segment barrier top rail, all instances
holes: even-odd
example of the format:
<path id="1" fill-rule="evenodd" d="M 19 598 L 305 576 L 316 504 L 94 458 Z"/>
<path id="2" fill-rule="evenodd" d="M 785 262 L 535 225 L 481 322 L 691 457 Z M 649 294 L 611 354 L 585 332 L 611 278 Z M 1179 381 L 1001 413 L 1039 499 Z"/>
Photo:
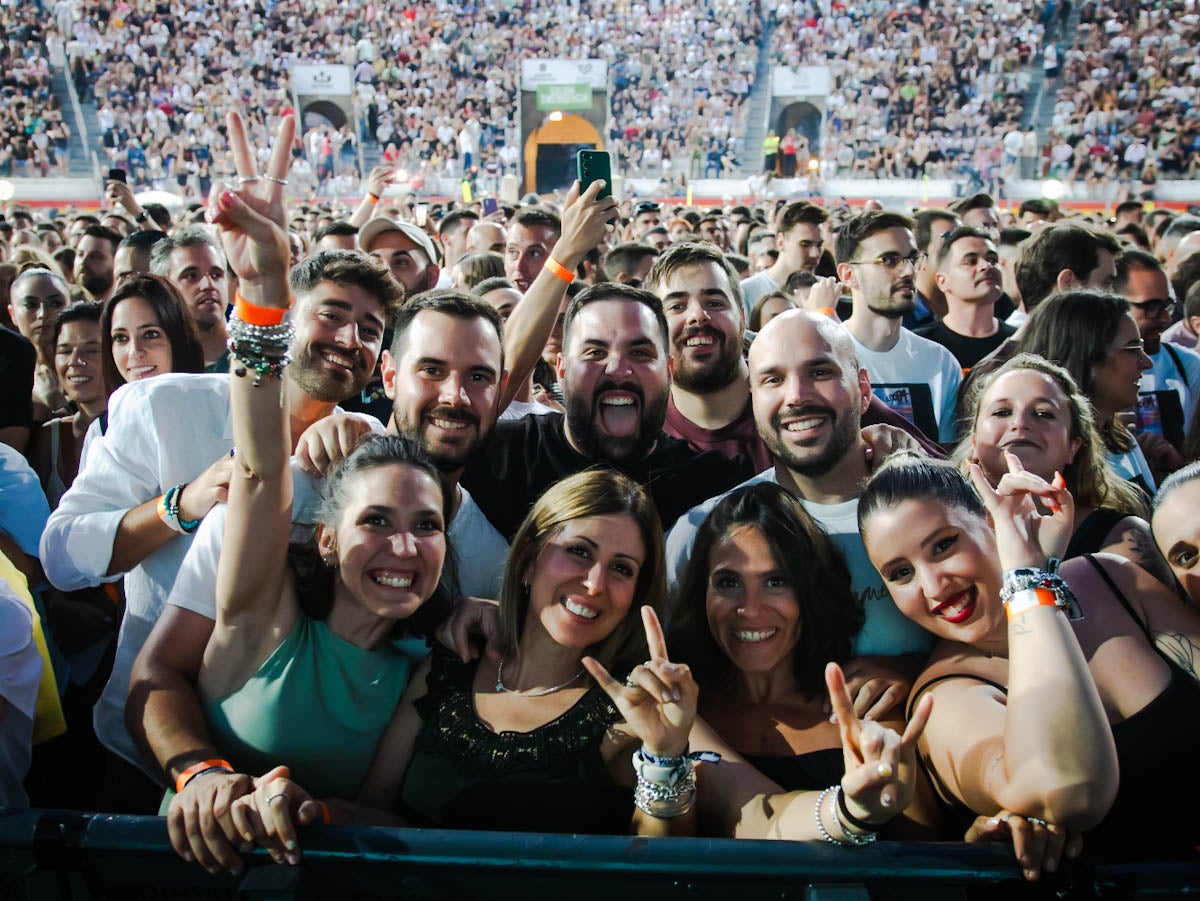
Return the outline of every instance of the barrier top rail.
<path id="1" fill-rule="evenodd" d="M 0 892 L 5 882 L 23 881 L 27 898 L 135 897 L 137 887 L 151 886 L 174 897 L 338 897 L 489 898 L 571 897 L 572 901 L 621 898 L 694 899 L 736 896 L 737 901 L 797 897 L 860 899 L 876 897 L 967 897 L 975 888 L 990 887 L 1006 899 L 1026 896 L 1031 890 L 1021 879 L 1009 848 L 993 845 L 878 842 L 869 848 L 845 849 L 817 843 L 685 839 L 380 828 L 318 827 L 308 829 L 303 840 L 304 858 L 299 867 L 276 866 L 262 850 L 249 854 L 243 876 L 213 876 L 177 857 L 168 843 L 164 821 L 159 818 L 33 810 L 0 813 Z M 1074 897 L 1140 897 L 1200 894 L 1200 863 L 1113 864 L 1097 866 L 1072 865 L 1059 877 Z M 76 892 L 61 893 L 72 882 Z"/>

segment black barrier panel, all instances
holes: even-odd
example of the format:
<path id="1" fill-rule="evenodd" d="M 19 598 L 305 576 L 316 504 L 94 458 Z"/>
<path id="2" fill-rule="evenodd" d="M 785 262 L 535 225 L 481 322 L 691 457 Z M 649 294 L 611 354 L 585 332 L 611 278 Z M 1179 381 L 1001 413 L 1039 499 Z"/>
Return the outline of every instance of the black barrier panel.
<path id="1" fill-rule="evenodd" d="M 212 876 L 177 857 L 169 846 L 163 819 L 36 810 L 0 813 L 0 899 L 48 899 L 196 899 L 337 899 L 396 897 L 423 899 L 630 901 L 638 898 L 753 901 L 790 898 L 823 901 L 1053 897 L 1176 897 L 1200 893 L 1200 864 L 1106 865 L 1093 872 L 1076 866 L 1054 884 L 1032 889 L 1020 879 L 1008 848 L 984 845 L 880 842 L 860 850 L 810 843 L 562 835 L 379 828 L 313 827 L 303 834 L 304 859 L 299 867 L 276 866 L 262 850 L 249 855 L 243 876 Z"/>

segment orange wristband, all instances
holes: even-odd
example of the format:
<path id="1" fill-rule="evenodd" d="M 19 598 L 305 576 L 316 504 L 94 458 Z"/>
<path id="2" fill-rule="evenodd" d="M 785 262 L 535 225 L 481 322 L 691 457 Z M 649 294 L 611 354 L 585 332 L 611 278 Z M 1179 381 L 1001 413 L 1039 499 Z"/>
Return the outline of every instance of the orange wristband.
<path id="1" fill-rule="evenodd" d="M 170 525 L 165 501 L 167 496 L 164 494 L 157 499 L 156 506 L 156 512 L 160 520 L 165 524 Z"/>
<path id="2" fill-rule="evenodd" d="M 1010 600 L 1004 605 L 1008 621 L 1012 620 L 1032 609 L 1042 606 L 1059 607 L 1058 600 L 1054 592 L 1047 588 L 1041 587 L 1028 588 L 1015 592 Z"/>
<path id="3" fill-rule="evenodd" d="M 543 266 L 553 274 L 568 284 L 571 284 L 577 276 L 552 257 L 547 257 Z"/>
<path id="4" fill-rule="evenodd" d="M 823 314 L 837 321 L 840 321 L 834 308 L 830 307 L 822 307 L 817 310 L 818 313 Z"/>
<path id="5" fill-rule="evenodd" d="M 273 326 L 281 324 L 287 311 L 281 308 L 265 307 L 252 304 L 243 298 L 239 292 L 235 292 L 235 315 L 242 321 L 250 325 L 259 326 Z"/>
<path id="6" fill-rule="evenodd" d="M 369 203 L 373 204 L 377 204 L 380 200 L 380 196 L 372 193 L 368 192 L 366 198 Z"/>
<path id="7" fill-rule="evenodd" d="M 318 801 L 317 803 L 321 811 L 322 817 L 322 822 L 327 825 L 331 823 L 331 817 L 330 812 L 326 804 Z"/>
<path id="8" fill-rule="evenodd" d="M 203 772 L 215 769 L 223 769 L 230 773 L 235 773 L 234 769 L 228 761 L 219 759 L 208 759 L 192 765 L 182 771 L 176 781 L 176 794 L 180 794 L 191 780 Z"/>

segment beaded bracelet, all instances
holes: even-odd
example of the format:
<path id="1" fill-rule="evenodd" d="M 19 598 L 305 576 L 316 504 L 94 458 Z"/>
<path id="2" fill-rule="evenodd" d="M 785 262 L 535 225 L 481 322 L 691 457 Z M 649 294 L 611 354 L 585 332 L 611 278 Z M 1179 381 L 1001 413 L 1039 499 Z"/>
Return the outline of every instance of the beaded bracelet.
<path id="1" fill-rule="evenodd" d="M 190 534 L 195 532 L 200 523 L 201 519 L 189 520 L 180 520 L 180 498 L 188 483 L 182 483 L 171 488 L 158 500 L 157 513 L 161 521 L 180 534 Z"/>
<path id="2" fill-rule="evenodd" d="M 255 373 L 254 387 L 259 386 L 264 377 L 281 378 L 284 369 L 291 361 L 290 347 L 296 332 L 294 323 L 286 321 L 276 325 L 264 326 L 248 323 L 234 315 L 229 321 L 227 345 L 231 354 L 242 365 L 233 369 L 235 376 L 244 377 L 249 369 L 253 369 Z"/>

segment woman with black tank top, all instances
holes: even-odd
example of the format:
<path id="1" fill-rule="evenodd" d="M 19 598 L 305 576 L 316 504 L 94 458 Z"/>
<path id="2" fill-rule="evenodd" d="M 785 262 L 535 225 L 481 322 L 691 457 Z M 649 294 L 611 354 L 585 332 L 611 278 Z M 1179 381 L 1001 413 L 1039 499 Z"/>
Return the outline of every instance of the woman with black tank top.
<path id="1" fill-rule="evenodd" d="M 1063 560 L 1101 551 L 1123 557 L 1149 571 L 1170 588 L 1175 582 L 1157 549 L 1145 517 L 1148 511 L 1141 493 L 1113 471 L 1107 462 L 1103 442 L 1096 428 L 1091 406 L 1067 370 L 1034 354 L 1020 354 L 973 383 L 964 407 L 970 430 L 958 445 L 953 458 L 964 468 L 968 462 L 978 463 L 993 487 L 1007 471 L 1003 455 L 1011 451 L 1026 469 L 1049 483 L 1060 472 L 1076 504 L 1071 536 Z"/>
<path id="2" fill-rule="evenodd" d="M 863 624 L 863 612 L 852 591 L 849 567 L 838 548 L 792 494 L 773 483 L 761 483 L 730 492 L 712 511 L 698 531 L 688 564 L 680 577 L 671 644 L 680 659 L 688 663 L 700 688 L 699 713 L 713 730 L 753 766 L 788 791 L 819 790 L 841 782 L 847 766 L 838 727 L 830 718 L 824 672 L 826 660 L 844 665 L 852 656 L 852 640 Z M 894 837 L 933 838 L 930 827 L 937 808 L 924 779 L 918 778 L 914 803 L 885 831 Z M 888 692 L 867 713 L 898 732 L 905 731 L 898 697 Z"/>
<path id="3" fill-rule="evenodd" d="M 1054 568 L 1067 543 L 1075 511 L 1069 491 L 1024 470 L 1017 456 L 1007 453 L 1008 471 L 993 489 L 978 464 L 969 468 L 978 496 L 961 474 L 946 466 L 906 455 L 888 460 L 870 480 L 860 500 L 859 519 L 866 550 L 903 614 L 942 638 L 915 684 L 909 703 L 934 695 L 938 712 L 920 742 L 921 759 L 945 805 L 964 818 L 1018 816 L 1034 827 L 1039 843 L 1063 844 L 1063 831 L 1084 832 L 1084 851 L 1106 860 L 1191 856 L 1200 833 L 1194 812 L 1200 803 L 1200 781 L 1191 776 L 1193 748 L 1200 735 L 1200 617 L 1143 569 L 1113 555 L 1085 556 Z M 1021 863 L 1032 878 L 1043 860 L 1027 850 Z"/>

